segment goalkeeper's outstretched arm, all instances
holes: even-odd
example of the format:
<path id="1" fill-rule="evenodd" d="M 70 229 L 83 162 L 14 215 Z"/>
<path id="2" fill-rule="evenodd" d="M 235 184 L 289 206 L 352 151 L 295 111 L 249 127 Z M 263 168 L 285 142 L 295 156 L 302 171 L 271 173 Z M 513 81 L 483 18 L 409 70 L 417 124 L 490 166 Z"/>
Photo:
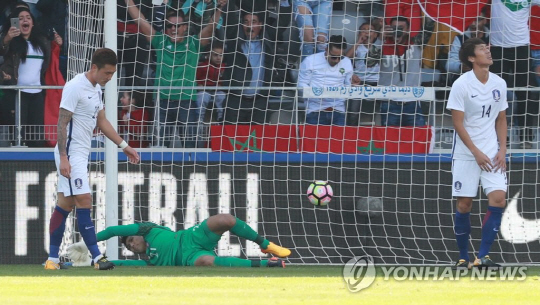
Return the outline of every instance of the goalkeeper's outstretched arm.
<path id="1" fill-rule="evenodd" d="M 126 225 L 112 226 L 105 229 L 97 233 L 97 239 L 98 241 L 102 241 L 107 240 L 115 236 L 130 236 L 137 235 L 139 231 L 139 224 L 129 224 L 131 225 Z"/>

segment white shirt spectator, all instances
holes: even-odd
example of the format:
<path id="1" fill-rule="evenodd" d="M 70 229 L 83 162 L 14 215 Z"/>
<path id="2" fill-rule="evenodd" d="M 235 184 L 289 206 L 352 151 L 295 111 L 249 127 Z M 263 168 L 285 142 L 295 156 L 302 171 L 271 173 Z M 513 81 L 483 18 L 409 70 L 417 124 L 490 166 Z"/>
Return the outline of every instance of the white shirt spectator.
<path id="1" fill-rule="evenodd" d="M 492 45 L 506 48 L 522 46 L 530 44 L 529 24 L 528 23 L 530 16 L 530 6 L 534 4 L 540 4 L 540 0 L 493 0 L 491 6 L 491 34 L 490 41 Z"/>
<path id="2" fill-rule="evenodd" d="M 343 56 L 340 62 L 334 66 L 330 65 L 326 57 L 326 52 L 321 52 L 306 57 L 302 62 L 300 68 L 298 80 L 298 87 L 318 87 L 320 88 L 330 86 L 350 86 L 353 73 L 353 68 L 351 60 L 347 57 Z M 306 113 L 316 112 L 324 110 L 328 108 L 332 108 L 336 111 L 345 112 L 345 99 L 323 98 L 311 98 L 306 100 Z"/>

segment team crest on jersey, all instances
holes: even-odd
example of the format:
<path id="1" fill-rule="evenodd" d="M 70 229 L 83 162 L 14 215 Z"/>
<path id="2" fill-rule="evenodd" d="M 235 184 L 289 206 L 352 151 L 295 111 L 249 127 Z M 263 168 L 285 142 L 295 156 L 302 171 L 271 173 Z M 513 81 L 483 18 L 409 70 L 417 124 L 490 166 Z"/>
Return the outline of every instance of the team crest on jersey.
<path id="1" fill-rule="evenodd" d="M 77 189 L 81 189 L 82 187 L 82 179 L 80 178 L 78 178 L 74 180 L 75 186 Z"/>
<path id="2" fill-rule="evenodd" d="M 462 183 L 460 181 L 456 181 L 454 184 L 454 187 L 456 191 L 460 191 L 462 187 Z"/>
<path id="3" fill-rule="evenodd" d="M 412 90 L 414 97 L 419 98 L 423 96 L 424 91 L 424 87 L 413 87 L 413 90 Z"/>
<path id="4" fill-rule="evenodd" d="M 342 75 L 343 74 L 345 73 L 345 69 L 344 68 L 340 68 L 339 71 Z"/>
<path id="5" fill-rule="evenodd" d="M 499 90 L 498 89 L 494 89 L 492 92 L 494 100 L 496 101 L 494 102 L 499 102 L 500 98 L 501 98 L 501 94 Z"/>
<path id="6" fill-rule="evenodd" d="M 312 91 L 315 96 L 318 96 L 322 95 L 323 91 L 323 88 L 319 87 L 312 87 Z"/>

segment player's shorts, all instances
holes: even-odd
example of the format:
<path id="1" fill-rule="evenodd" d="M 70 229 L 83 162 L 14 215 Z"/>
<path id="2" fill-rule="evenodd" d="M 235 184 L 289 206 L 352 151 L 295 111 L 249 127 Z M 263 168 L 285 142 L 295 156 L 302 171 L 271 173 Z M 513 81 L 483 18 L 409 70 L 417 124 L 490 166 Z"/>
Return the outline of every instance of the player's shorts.
<path id="1" fill-rule="evenodd" d="M 214 251 L 221 237 L 221 236 L 211 231 L 207 224 L 207 220 L 202 221 L 204 222 L 187 229 L 183 233 L 181 242 L 182 252 L 182 266 L 194 266 L 197 258 L 204 255 L 217 256 Z"/>
<path id="2" fill-rule="evenodd" d="M 61 175 L 59 170 L 60 162 L 60 156 L 56 149 L 55 151 L 55 161 L 57 169 L 58 177 L 57 192 L 62 193 L 66 197 L 76 195 L 87 194 L 91 193 L 89 182 L 88 171 L 88 155 L 71 155 L 68 157 L 71 167 L 71 180 Z"/>
<path id="3" fill-rule="evenodd" d="M 485 195 L 487 195 L 493 191 L 500 190 L 507 192 L 507 180 L 506 173 L 501 171 L 493 172 L 488 172 L 481 170 L 476 161 L 477 160 L 452 160 L 452 174 L 453 178 L 452 185 L 452 195 L 455 197 L 477 197 L 479 181 L 483 188 Z"/>

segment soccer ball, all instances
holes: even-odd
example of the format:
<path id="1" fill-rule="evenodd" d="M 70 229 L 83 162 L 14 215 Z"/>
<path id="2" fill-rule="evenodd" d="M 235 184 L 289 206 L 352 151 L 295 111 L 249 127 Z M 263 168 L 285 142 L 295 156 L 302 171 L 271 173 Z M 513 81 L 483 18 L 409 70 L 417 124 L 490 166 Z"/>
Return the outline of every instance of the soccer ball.
<path id="1" fill-rule="evenodd" d="M 322 206 L 326 205 L 331 201 L 333 194 L 332 188 L 327 181 L 316 181 L 311 183 L 307 191 L 307 195 L 309 200 L 313 205 L 318 206 Z"/>

